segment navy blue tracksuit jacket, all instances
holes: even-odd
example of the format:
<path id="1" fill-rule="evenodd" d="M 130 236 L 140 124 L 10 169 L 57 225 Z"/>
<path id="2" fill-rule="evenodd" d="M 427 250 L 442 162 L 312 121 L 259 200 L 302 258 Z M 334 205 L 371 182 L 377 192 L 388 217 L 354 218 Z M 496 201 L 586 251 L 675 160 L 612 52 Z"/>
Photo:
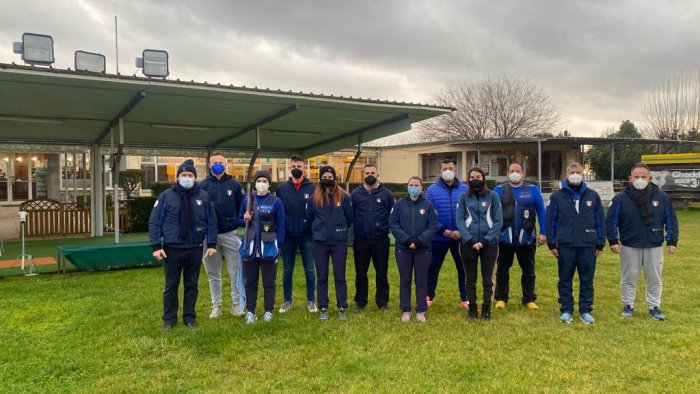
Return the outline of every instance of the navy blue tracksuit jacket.
<path id="1" fill-rule="evenodd" d="M 605 243 L 604 234 L 604 222 L 600 197 L 597 192 L 588 188 L 584 181 L 578 191 L 569 186 L 568 180 L 563 180 L 561 189 L 552 193 L 547 211 L 547 241 L 550 249 L 561 247 L 594 247 L 599 250 L 603 249 Z"/>
<path id="2" fill-rule="evenodd" d="M 298 191 L 290 177 L 285 183 L 279 184 L 275 190 L 275 195 L 282 200 L 285 212 L 285 230 L 287 234 L 294 235 L 300 235 L 305 233 L 304 228 L 304 221 L 307 208 L 308 199 L 314 194 L 315 186 L 310 180 L 304 178 Z"/>
<path id="3" fill-rule="evenodd" d="M 379 238 L 388 235 L 389 231 L 389 217 L 391 210 L 394 205 L 394 195 L 389 189 L 380 184 L 377 188 L 367 190 L 362 184 L 352 192 L 351 197 L 353 209 L 353 226 L 355 236 L 371 239 Z"/>
<path id="4" fill-rule="evenodd" d="M 416 239 L 420 242 L 416 246 L 416 251 L 427 250 L 431 250 L 433 237 L 439 227 L 439 223 L 437 217 L 437 213 L 432 202 L 427 200 L 420 195 L 416 201 L 407 196 L 397 201 L 393 208 L 390 217 L 390 223 L 391 231 L 395 238 L 395 247 L 399 249 L 413 251 L 409 247 L 411 239 Z"/>
<path id="5" fill-rule="evenodd" d="M 245 196 L 241 184 L 230 175 L 224 173 L 220 180 L 210 174 L 199 184 L 200 188 L 208 193 L 215 209 L 219 234 L 225 233 L 236 230 L 238 214 Z"/>

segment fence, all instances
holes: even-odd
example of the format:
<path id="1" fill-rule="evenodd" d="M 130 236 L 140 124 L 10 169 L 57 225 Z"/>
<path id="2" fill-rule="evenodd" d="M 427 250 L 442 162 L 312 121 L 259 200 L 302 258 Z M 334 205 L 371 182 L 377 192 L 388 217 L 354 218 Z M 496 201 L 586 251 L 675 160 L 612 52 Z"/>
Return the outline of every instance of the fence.
<path id="1" fill-rule="evenodd" d="M 90 206 L 86 204 L 70 203 L 63 203 L 58 201 L 45 199 L 27 200 L 20 205 L 20 211 L 27 211 L 27 220 L 25 230 L 26 237 L 40 237 L 63 236 L 90 233 L 91 223 Z M 130 231 L 132 227 L 131 209 L 127 201 L 120 201 L 119 210 L 120 230 L 126 232 Z M 114 214 L 113 209 L 107 211 L 105 226 L 105 231 L 114 231 Z"/>

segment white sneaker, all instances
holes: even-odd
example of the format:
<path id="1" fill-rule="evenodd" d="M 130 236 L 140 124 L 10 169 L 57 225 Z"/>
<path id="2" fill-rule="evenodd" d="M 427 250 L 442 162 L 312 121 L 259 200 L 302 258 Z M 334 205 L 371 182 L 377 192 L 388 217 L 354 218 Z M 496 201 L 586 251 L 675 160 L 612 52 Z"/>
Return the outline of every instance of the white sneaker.
<path id="1" fill-rule="evenodd" d="M 236 317 L 239 317 L 244 316 L 245 313 L 241 307 L 237 305 L 233 305 L 231 309 L 231 314 Z"/>
<path id="2" fill-rule="evenodd" d="M 211 312 L 209 316 L 210 319 L 216 319 L 222 316 L 221 308 L 219 307 L 214 307 Z"/>
<path id="3" fill-rule="evenodd" d="M 291 301 L 285 301 L 282 305 L 279 310 L 279 313 L 284 313 L 288 312 L 291 308 L 292 306 Z"/>
<path id="4" fill-rule="evenodd" d="M 308 312 L 313 313 L 319 312 L 318 311 L 318 309 L 314 301 L 308 301 L 307 304 L 307 308 Z"/>
<path id="5" fill-rule="evenodd" d="M 273 315 L 271 311 L 266 311 L 263 317 L 263 320 L 267 322 L 271 321 L 273 319 Z"/>
<path id="6" fill-rule="evenodd" d="M 245 320 L 246 324 L 252 324 L 256 322 L 257 318 L 254 313 L 250 312 L 249 311 L 246 315 Z"/>

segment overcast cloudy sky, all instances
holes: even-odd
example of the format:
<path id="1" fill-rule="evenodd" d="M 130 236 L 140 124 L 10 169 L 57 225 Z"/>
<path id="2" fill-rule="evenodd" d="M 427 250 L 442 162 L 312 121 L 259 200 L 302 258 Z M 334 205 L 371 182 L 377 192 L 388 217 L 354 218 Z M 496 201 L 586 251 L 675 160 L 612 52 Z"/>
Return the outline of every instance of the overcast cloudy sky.
<path id="1" fill-rule="evenodd" d="M 563 126 L 576 135 L 593 136 L 627 118 L 641 124 L 641 105 L 647 92 L 672 75 L 700 68 L 700 1 L 694 0 L 562 1 L 490 0 L 478 1 L 416 0 L 254 1 L 42 0 L 3 0 L 0 16 L 0 62 L 20 62 L 19 56 L 12 53 L 12 41 L 19 41 L 23 32 L 45 33 L 54 36 L 57 68 L 73 67 L 73 52 L 78 49 L 106 54 L 108 72 L 115 72 L 114 15 L 119 17 L 119 72 L 132 75 L 136 70 L 134 60 L 144 48 L 166 49 L 169 53 L 171 78 L 310 92 L 430 103 L 436 92 L 465 80 L 504 75 L 530 80 L 543 87 L 562 114 Z"/>

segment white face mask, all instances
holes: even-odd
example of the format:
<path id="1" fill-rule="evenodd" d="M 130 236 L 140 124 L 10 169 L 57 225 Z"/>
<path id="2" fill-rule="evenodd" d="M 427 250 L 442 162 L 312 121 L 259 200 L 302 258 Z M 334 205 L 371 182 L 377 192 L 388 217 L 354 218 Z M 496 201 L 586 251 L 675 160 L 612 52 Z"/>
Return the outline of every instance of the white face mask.
<path id="1" fill-rule="evenodd" d="M 269 183 L 265 182 L 256 182 L 255 186 L 257 191 L 260 193 L 266 193 L 269 189 Z"/>
<path id="2" fill-rule="evenodd" d="M 442 179 L 448 182 L 452 181 L 454 179 L 455 175 L 456 174 L 452 171 L 450 170 L 446 170 L 442 172 Z"/>
<path id="3" fill-rule="evenodd" d="M 178 179 L 178 183 L 185 189 L 189 189 L 193 187 L 195 182 L 194 178 L 186 177 L 179 177 Z"/>
<path id="4" fill-rule="evenodd" d="M 577 186 L 581 184 L 583 180 L 583 176 L 582 175 L 577 173 L 574 173 L 568 176 L 568 180 L 570 185 Z"/>
<path id="5" fill-rule="evenodd" d="M 649 182 L 645 179 L 641 178 L 636 178 L 632 183 L 634 187 L 638 190 L 643 190 L 648 186 Z"/>
<path id="6" fill-rule="evenodd" d="M 522 180 L 522 174 L 517 172 L 512 172 L 514 173 L 509 174 L 508 179 L 509 177 L 510 182 L 517 184 Z"/>

